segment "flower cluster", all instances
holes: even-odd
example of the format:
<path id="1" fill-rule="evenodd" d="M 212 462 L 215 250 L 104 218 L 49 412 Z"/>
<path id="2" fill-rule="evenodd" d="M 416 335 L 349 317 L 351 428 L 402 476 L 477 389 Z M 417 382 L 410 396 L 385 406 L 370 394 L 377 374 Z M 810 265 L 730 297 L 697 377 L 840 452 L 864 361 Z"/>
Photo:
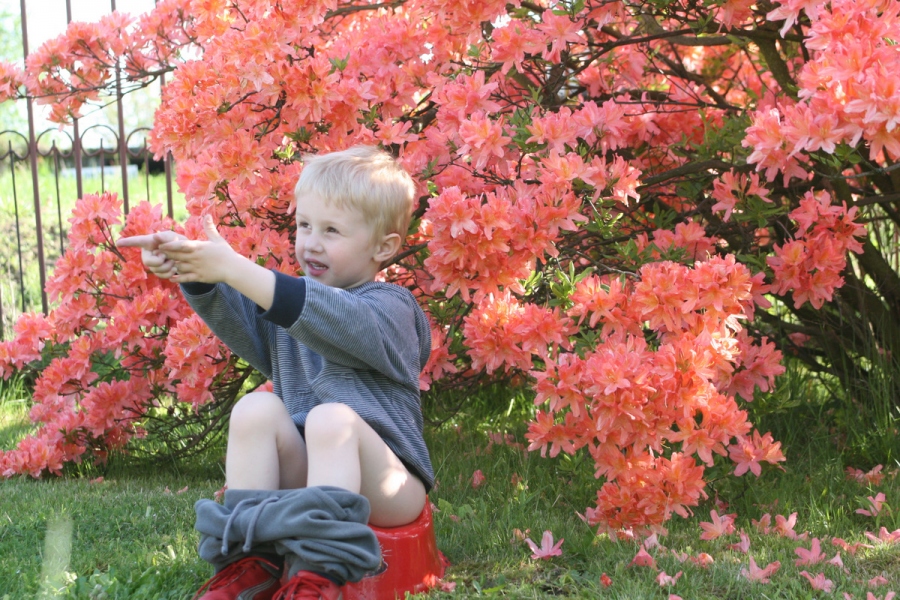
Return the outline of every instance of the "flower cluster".
<path id="1" fill-rule="evenodd" d="M 24 83 L 24 74 L 19 66 L 13 63 L 6 61 L 0 61 L 0 102 L 16 98 L 19 93 L 19 89 Z"/>
<path id="2" fill-rule="evenodd" d="M 703 466 L 713 466 L 715 454 L 730 457 L 737 465 L 736 476 L 749 470 L 759 475 L 761 462 L 775 463 L 785 460 L 772 436 L 752 432 L 746 415 L 726 393 L 740 374 L 750 371 L 752 380 L 767 389 L 783 370 L 773 344 L 758 345 L 759 355 L 749 360 L 740 351 L 739 322 L 753 303 L 755 282 L 747 269 L 730 258 L 714 258 L 689 267 L 668 262 L 646 264 L 639 272 L 639 281 L 591 277 L 581 280 L 572 296 L 575 303 L 568 315 L 599 329 L 604 342 L 581 355 L 561 351 L 546 361 L 544 369 L 533 371 L 537 405 L 547 404 L 549 412 L 540 411 L 527 436 L 533 448 L 554 455 L 587 447 L 597 466 L 597 476 L 607 479 L 598 494 L 597 507 L 588 511 L 589 520 L 613 529 L 632 528 L 659 529 L 672 513 L 683 515 L 704 496 Z M 654 332 L 654 344 L 648 342 L 642 329 L 646 325 Z M 678 451 L 664 452 L 670 446 Z"/>
<path id="3" fill-rule="evenodd" d="M 424 263 L 433 277 L 433 290 L 446 289 L 446 295 L 451 296 L 458 291 L 464 300 L 478 303 L 488 294 L 507 290 L 523 293 L 521 283 L 534 269 L 536 258 L 555 253 L 552 246 L 562 230 L 576 230 L 575 221 L 584 220 L 576 211 L 578 201 L 571 193 L 555 199 L 546 194 L 537 195 L 534 190 L 516 190 L 510 194 L 486 193 L 483 198 L 463 195 L 456 186 L 447 189 L 432 201 L 424 216 L 430 229 L 429 256 Z"/>
<path id="4" fill-rule="evenodd" d="M 522 304 L 510 295 L 499 298 L 490 297 L 483 302 L 464 319 L 463 334 L 467 342 L 473 369 L 485 369 L 489 374 L 503 366 L 507 371 L 514 369 L 526 371 L 532 367 L 534 357 L 547 358 L 561 348 L 569 348 L 569 336 L 575 332 L 569 320 L 559 315 L 557 311 L 528 303 Z"/>
<path id="5" fill-rule="evenodd" d="M 844 284 L 841 274 L 847 264 L 846 257 L 848 252 L 863 252 L 862 244 L 855 238 L 865 237 L 866 227 L 855 221 L 858 208 L 832 205 L 830 193 L 823 191 L 818 193 L 808 192 L 801 201 L 799 207 L 790 213 L 790 217 L 798 224 L 796 239 L 774 248 L 774 255 L 766 259 L 773 271 L 777 293 L 784 294 L 791 290 L 795 308 L 808 302 L 815 308 L 821 307 L 825 301 L 830 301 L 835 289 Z"/>
<path id="6" fill-rule="evenodd" d="M 783 100 L 756 113 L 743 144 L 753 150 L 747 161 L 756 164 L 758 170 L 764 170 L 770 182 L 780 170 L 786 182 L 792 177 L 805 178 L 807 171 L 799 164 L 804 155 L 819 152 L 833 154 L 840 143 L 856 147 L 862 140 L 868 148 L 868 160 L 897 159 L 900 155 L 900 105 L 894 76 L 900 64 L 894 41 L 900 34 L 897 6 L 880 0 L 834 0 L 827 4 L 812 2 L 780 1 L 781 6 L 767 15 L 770 20 L 783 20 L 782 35 L 796 22 L 802 9 L 811 22 L 805 46 L 815 55 L 803 65 L 798 76 L 798 101 Z"/>
<path id="7" fill-rule="evenodd" d="M 113 193 L 89 194 L 78 202 L 70 219 L 69 246 L 47 283 L 47 291 L 56 306 L 48 315 L 28 314 L 17 320 L 14 340 L 0 343 L 0 373 L 5 379 L 17 371 L 36 372 L 30 417 L 37 427 L 34 434 L 25 438 L 15 449 L 0 452 L 0 473 L 5 477 L 26 473 L 38 477 L 43 471 L 59 474 L 64 463 L 81 461 L 85 454 L 102 461 L 110 450 L 123 448 L 131 437 L 142 434 L 141 417 L 164 397 L 184 392 L 185 401 L 208 402 L 211 383 L 228 365 L 219 342 L 205 329 L 191 332 L 191 311 L 173 284 L 148 276 L 138 260 L 126 260 L 113 245 L 114 229 L 121 221 L 121 200 Z M 131 211 L 123 231 L 127 234 L 142 234 L 173 226 L 156 208 L 142 202 Z M 179 359 L 175 351 L 186 346 L 185 355 Z M 212 362 L 208 356 L 221 358 Z"/>
<path id="8" fill-rule="evenodd" d="M 50 119 L 64 124 L 81 115 L 83 105 L 100 101 L 101 89 L 115 81 L 117 70 L 127 76 L 130 84 L 139 85 L 150 80 L 149 76 L 170 70 L 169 62 L 176 57 L 179 49 L 192 43 L 195 37 L 189 20 L 184 19 L 190 14 L 179 0 L 167 0 L 157 4 L 156 9 L 137 20 L 123 13 L 114 12 L 102 17 L 96 22 L 72 22 L 64 33 L 44 43 L 27 57 L 23 83 L 27 86 L 29 94 L 50 107 Z"/>

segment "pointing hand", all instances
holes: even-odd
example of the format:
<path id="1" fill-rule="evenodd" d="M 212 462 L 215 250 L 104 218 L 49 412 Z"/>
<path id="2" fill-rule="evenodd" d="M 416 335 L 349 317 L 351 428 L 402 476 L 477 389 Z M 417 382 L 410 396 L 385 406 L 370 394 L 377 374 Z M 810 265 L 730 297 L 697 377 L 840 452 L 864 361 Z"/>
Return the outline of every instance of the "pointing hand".
<path id="1" fill-rule="evenodd" d="M 206 215 L 203 219 L 203 228 L 206 240 L 189 240 L 181 236 L 160 243 L 157 249 L 173 262 L 177 270 L 173 278 L 180 282 L 198 282 L 213 283 L 224 282 L 232 273 L 235 259 L 240 257 L 218 232 L 212 216 Z"/>
<path id="2" fill-rule="evenodd" d="M 117 247 L 136 247 L 141 249 L 141 259 L 147 270 L 164 279 L 169 279 L 178 275 L 177 264 L 159 249 L 163 244 L 186 238 L 181 235 L 171 231 L 162 231 L 157 233 L 121 238 L 115 242 Z"/>

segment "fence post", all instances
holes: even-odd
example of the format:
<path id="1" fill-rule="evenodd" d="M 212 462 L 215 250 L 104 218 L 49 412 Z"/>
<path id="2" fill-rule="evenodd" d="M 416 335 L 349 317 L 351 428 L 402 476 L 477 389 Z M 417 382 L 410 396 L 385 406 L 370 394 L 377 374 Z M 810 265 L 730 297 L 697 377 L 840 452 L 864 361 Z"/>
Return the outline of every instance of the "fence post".
<path id="1" fill-rule="evenodd" d="M 18 283 L 21 300 L 22 314 L 26 309 L 26 303 L 24 281 L 24 274 L 21 233 L 15 172 L 16 157 L 10 140 L 9 145 L 10 172 L 13 191 L 13 197 L 15 217 L 16 240 L 16 244 L 18 260 Z"/>
<path id="2" fill-rule="evenodd" d="M 123 97 L 121 86 L 121 72 L 118 58 L 115 69 L 116 91 L 116 100 L 118 120 L 119 156 L 120 165 L 122 180 L 122 187 L 124 214 L 128 215 L 129 209 L 128 174 L 127 175 L 128 159 L 124 122 L 124 108 L 122 99 Z M 116 0 L 111 0 L 111 8 L 112 12 L 116 12 Z"/>
<path id="3" fill-rule="evenodd" d="M 54 159 L 54 174 L 56 197 L 58 225 L 59 229 L 58 233 L 59 239 L 59 255 L 61 258 L 64 254 L 64 233 L 61 207 L 60 184 L 59 186 L 60 174 L 60 152 L 54 139 L 52 146 L 52 151 Z"/>
<path id="4" fill-rule="evenodd" d="M 30 96 L 26 98 L 27 115 L 29 131 L 29 154 L 32 178 L 36 231 L 42 307 L 42 312 L 46 315 L 48 311 L 48 304 L 46 292 L 46 271 L 43 242 L 43 234 L 37 163 L 37 149 L 34 118 L 33 102 Z M 25 0 L 20 0 L 21 21 L 24 57 L 26 61 L 29 53 L 27 30 L 27 20 Z"/>
<path id="5" fill-rule="evenodd" d="M 81 143 L 79 127 L 79 118 L 73 117 L 73 154 L 76 179 L 76 184 L 77 196 L 79 199 L 83 197 L 82 165 L 82 158 Z M 71 0 L 66 0 L 67 27 L 71 23 L 72 19 Z"/>

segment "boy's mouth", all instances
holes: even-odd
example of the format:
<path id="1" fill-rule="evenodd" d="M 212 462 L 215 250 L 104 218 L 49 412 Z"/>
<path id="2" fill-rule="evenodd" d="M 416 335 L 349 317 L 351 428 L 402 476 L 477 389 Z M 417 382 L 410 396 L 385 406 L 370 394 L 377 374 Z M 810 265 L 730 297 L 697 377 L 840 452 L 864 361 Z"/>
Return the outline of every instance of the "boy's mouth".
<path id="1" fill-rule="evenodd" d="M 328 266 L 324 264 L 317 261 L 311 260 L 306 260 L 306 269 L 307 275 L 314 276 L 319 276 L 323 274 L 328 268 Z"/>

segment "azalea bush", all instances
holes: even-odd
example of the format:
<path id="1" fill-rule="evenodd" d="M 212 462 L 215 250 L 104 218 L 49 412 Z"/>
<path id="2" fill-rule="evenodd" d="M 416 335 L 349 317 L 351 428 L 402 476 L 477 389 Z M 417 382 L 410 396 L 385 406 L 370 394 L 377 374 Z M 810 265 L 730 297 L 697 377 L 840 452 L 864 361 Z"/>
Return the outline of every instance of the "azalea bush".
<path id="1" fill-rule="evenodd" d="M 156 207 L 140 204 L 123 217 L 116 196 L 86 196 L 72 218 L 71 244 L 48 284 L 56 309 L 20 319 L 14 340 L 0 344 L 0 370 L 5 378 L 23 370 L 34 374 L 34 434 L 0 456 L 2 475 L 59 473 L 64 464 L 110 451 L 147 432 L 148 417 L 162 423 L 194 410 L 221 416 L 240 393 L 261 383 L 251 370 L 212 337 L 171 284 L 146 276 L 136 252 L 114 248 L 112 239 L 170 227 L 199 238 L 199 217 L 212 213 L 233 247 L 268 267 L 298 275 L 293 249 L 292 190 L 305 154 L 376 143 L 393 152 L 420 183 L 420 197 L 407 244 L 383 277 L 412 290 L 432 319 L 433 353 L 422 375 L 422 388 L 463 392 L 478 383 L 501 380 L 530 384 L 538 410 L 527 434 L 529 449 L 548 454 L 587 452 L 596 464 L 598 495 L 585 517 L 606 531 L 658 532 L 673 514 L 686 515 L 705 495 L 707 468 L 731 464 L 736 477 L 785 460 L 777 440 L 754 429 L 743 404 L 775 384 L 785 349 L 844 382 L 864 380 L 873 364 L 858 359 L 867 348 L 898 357 L 900 284 L 894 238 L 900 214 L 894 161 L 900 156 L 900 96 L 892 76 L 900 66 L 898 4 L 881 0 L 787 1 L 525 1 L 267 2 L 247 0 L 164 0 L 138 19 L 115 12 L 95 23 L 77 23 L 30 55 L 24 68 L 0 63 L 0 99 L 31 94 L 64 123 L 114 89 L 117 73 L 126 91 L 167 75 L 149 144 L 157 154 L 173 153 L 191 217 L 184 225 L 167 222 Z"/>

